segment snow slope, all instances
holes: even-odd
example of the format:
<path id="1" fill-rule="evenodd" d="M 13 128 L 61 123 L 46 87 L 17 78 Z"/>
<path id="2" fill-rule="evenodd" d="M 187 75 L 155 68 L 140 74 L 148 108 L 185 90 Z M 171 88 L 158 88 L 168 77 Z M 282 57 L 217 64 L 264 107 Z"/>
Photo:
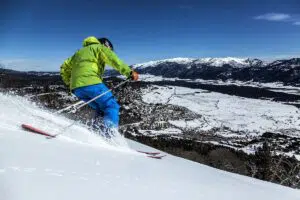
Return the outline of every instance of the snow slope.
<path id="1" fill-rule="evenodd" d="M 25 122 L 33 124 L 46 130 L 59 131 L 59 128 L 69 124 L 70 120 L 52 114 L 42 110 L 21 98 L 0 94 L 0 200 L 7 200 L 51 200 L 70 199 L 74 200 L 91 199 L 108 199 L 117 200 L 124 199 L 137 200 L 170 199 L 174 200 L 181 199 L 197 200 L 201 199 L 210 200 L 242 200 L 265 199 L 280 200 L 284 199 L 293 200 L 299 199 L 300 191 L 274 184 L 222 171 L 169 155 L 161 160 L 150 159 L 125 147 L 120 148 L 108 144 L 103 140 L 87 131 L 84 126 L 77 124 L 63 136 L 49 140 L 42 136 L 32 134 L 20 129 L 20 124 Z M 129 145 L 135 149 L 151 150 L 151 148 L 129 141 Z"/>

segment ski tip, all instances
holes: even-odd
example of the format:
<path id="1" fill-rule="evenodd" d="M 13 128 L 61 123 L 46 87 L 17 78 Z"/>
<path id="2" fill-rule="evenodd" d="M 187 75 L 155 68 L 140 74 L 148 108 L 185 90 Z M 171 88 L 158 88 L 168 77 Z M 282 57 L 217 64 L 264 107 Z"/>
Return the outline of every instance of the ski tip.
<path id="1" fill-rule="evenodd" d="M 21 124 L 21 127 L 26 130 L 31 132 L 34 133 L 42 135 L 53 138 L 54 136 L 55 138 L 55 136 L 45 132 L 39 129 L 27 124 Z"/>
<path id="2" fill-rule="evenodd" d="M 147 155 L 147 157 L 157 159 L 161 159 L 167 155 Z"/>
<path id="3" fill-rule="evenodd" d="M 152 156 L 160 154 L 160 152 L 153 152 L 143 151 L 137 150 L 137 152 L 149 155 L 153 155 Z"/>

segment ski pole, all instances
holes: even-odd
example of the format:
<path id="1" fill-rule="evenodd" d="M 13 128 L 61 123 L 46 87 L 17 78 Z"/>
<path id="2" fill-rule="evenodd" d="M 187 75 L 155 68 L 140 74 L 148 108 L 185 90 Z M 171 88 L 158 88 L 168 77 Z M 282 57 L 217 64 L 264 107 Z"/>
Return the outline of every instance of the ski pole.
<path id="1" fill-rule="evenodd" d="M 108 93 L 117 88 L 123 85 L 129 81 L 131 80 L 129 79 L 126 80 L 120 83 L 116 86 L 109 90 L 108 90 L 105 92 L 97 96 L 86 102 L 82 101 L 80 101 L 74 104 L 60 110 L 55 112 L 55 114 L 64 112 L 64 111 L 68 110 L 73 109 L 73 113 L 77 112 L 77 110 L 79 110 L 81 108 L 94 101 Z"/>
<path id="2" fill-rule="evenodd" d="M 58 114 L 63 112 L 67 110 L 73 109 L 77 108 L 75 107 L 77 106 L 84 103 L 84 101 L 80 101 L 82 100 L 78 101 L 78 102 L 67 107 L 62 109 L 55 112 L 54 113 L 54 114 Z"/>

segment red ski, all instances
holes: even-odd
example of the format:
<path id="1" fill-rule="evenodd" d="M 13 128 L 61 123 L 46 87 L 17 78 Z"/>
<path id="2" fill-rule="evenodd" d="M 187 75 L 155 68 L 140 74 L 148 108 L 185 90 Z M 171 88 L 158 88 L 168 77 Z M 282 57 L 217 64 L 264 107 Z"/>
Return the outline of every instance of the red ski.
<path id="1" fill-rule="evenodd" d="M 143 151 L 137 150 L 137 152 L 149 155 L 154 156 L 160 154 L 160 152 L 153 152 Z"/>
<path id="2" fill-rule="evenodd" d="M 26 124 L 22 124 L 22 126 L 21 124 L 22 128 L 33 133 L 34 133 L 46 136 L 52 138 L 56 136 L 54 135 L 52 135 L 41 130 L 30 125 Z"/>

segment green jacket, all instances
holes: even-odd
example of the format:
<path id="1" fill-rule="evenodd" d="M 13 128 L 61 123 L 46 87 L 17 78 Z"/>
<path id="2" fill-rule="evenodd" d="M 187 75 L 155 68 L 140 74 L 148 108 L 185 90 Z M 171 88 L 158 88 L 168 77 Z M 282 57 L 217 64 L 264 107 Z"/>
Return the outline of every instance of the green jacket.
<path id="1" fill-rule="evenodd" d="M 70 87 L 71 90 L 77 88 L 90 85 L 98 84 L 103 82 L 102 78 L 106 64 L 109 65 L 118 71 L 123 75 L 129 78 L 132 71 L 129 66 L 122 62 L 113 51 L 103 45 L 94 37 L 87 37 L 83 42 L 83 48 L 79 49 L 73 56 L 65 60 L 61 66 L 60 73 L 63 80 L 66 85 Z"/>

